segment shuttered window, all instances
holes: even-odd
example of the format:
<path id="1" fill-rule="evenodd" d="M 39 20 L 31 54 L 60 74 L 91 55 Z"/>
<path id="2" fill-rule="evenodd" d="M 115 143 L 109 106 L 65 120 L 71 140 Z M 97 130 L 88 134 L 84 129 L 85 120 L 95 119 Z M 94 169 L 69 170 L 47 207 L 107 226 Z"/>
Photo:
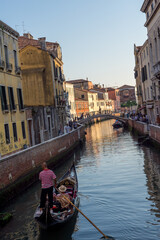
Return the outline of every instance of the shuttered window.
<path id="1" fill-rule="evenodd" d="M 22 93 L 22 89 L 17 88 L 17 94 L 18 98 L 19 110 L 20 110 L 24 109 L 23 100 Z"/>
<path id="2" fill-rule="evenodd" d="M 8 91 L 10 106 L 10 110 L 15 110 L 16 108 L 14 98 L 13 88 L 12 87 L 8 87 Z"/>
<path id="3" fill-rule="evenodd" d="M 13 130 L 14 142 L 16 142 L 18 140 L 17 135 L 17 130 L 16 123 L 12 123 Z"/>
<path id="4" fill-rule="evenodd" d="M 5 132 L 6 144 L 9 144 L 10 142 L 9 128 L 9 125 L 7 124 L 4 125 Z"/>
<path id="5" fill-rule="evenodd" d="M 26 137 L 25 124 L 24 122 L 21 122 L 22 132 L 23 139 L 27 138 Z"/>
<path id="6" fill-rule="evenodd" d="M 7 100 L 6 95 L 6 90 L 4 86 L 0 86 L 0 95 L 1 103 L 2 111 L 7 110 L 8 110 Z"/>

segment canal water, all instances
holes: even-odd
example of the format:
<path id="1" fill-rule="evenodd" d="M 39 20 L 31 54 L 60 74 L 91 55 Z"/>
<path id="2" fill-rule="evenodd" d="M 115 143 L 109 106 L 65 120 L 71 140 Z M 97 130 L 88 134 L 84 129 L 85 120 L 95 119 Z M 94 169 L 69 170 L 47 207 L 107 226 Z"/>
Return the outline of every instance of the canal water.
<path id="1" fill-rule="evenodd" d="M 86 141 L 83 146 L 74 152 L 74 156 L 66 162 L 65 166 L 54 169 L 58 177 L 62 176 L 75 159 L 79 185 L 80 209 L 84 214 L 100 228 L 102 232 L 113 237 L 118 240 L 153 240 L 160 239 L 160 152 L 150 147 L 139 144 L 138 137 L 134 136 L 129 132 L 121 129 L 115 130 L 112 128 L 113 120 L 98 123 L 87 128 Z M 102 235 L 80 214 L 63 228 L 56 232 L 52 232 L 41 231 L 33 218 L 33 215 L 39 200 L 40 192 L 40 183 L 36 183 L 21 195 L 14 200 L 4 211 L 11 211 L 13 214 L 13 218 L 0 232 L 0 239 L 5 240 L 35 240 L 95 240 L 100 239 Z"/>

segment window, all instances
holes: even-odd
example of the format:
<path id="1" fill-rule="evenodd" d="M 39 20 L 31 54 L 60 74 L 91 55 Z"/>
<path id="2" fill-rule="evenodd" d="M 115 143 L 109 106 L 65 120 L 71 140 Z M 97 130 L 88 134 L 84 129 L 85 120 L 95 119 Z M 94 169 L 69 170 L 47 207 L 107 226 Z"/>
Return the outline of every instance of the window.
<path id="1" fill-rule="evenodd" d="M 150 99 L 149 88 L 150 87 L 147 87 L 148 99 Z"/>
<path id="2" fill-rule="evenodd" d="M 81 98 L 84 99 L 84 95 L 81 95 Z"/>
<path id="3" fill-rule="evenodd" d="M 153 65 L 153 57 L 152 48 L 152 44 L 150 44 L 150 59 L 152 66 L 151 64 L 151 69 Z"/>
<path id="4" fill-rule="evenodd" d="M 16 108 L 14 98 L 13 88 L 12 87 L 8 87 L 8 91 L 10 106 L 10 110 L 15 110 Z"/>
<path id="5" fill-rule="evenodd" d="M 153 2 L 151 5 L 151 9 L 153 12 L 154 7 Z"/>
<path id="6" fill-rule="evenodd" d="M 4 86 L 0 86 L 0 97 L 1 101 L 2 111 L 8 110 L 7 100 L 6 95 L 6 91 Z"/>
<path id="7" fill-rule="evenodd" d="M 151 75 L 150 70 L 150 64 L 148 62 L 148 67 L 149 77 L 149 79 Z"/>
<path id="8" fill-rule="evenodd" d="M 7 124 L 4 125 L 5 132 L 6 144 L 9 144 L 10 142 L 9 129 L 9 125 Z"/>
<path id="9" fill-rule="evenodd" d="M 147 66 L 145 64 L 144 69 L 144 75 L 146 81 L 147 79 Z"/>
<path id="10" fill-rule="evenodd" d="M 4 46 L 5 56 L 5 60 L 7 68 L 9 63 L 8 52 L 8 47 L 6 46 Z"/>
<path id="11" fill-rule="evenodd" d="M 25 123 L 23 122 L 21 122 L 22 132 L 23 139 L 27 138 L 26 137 L 25 127 Z"/>
<path id="12" fill-rule="evenodd" d="M 25 109 L 24 108 L 22 95 L 22 89 L 17 88 L 17 94 L 18 98 L 19 110 Z"/>
<path id="13" fill-rule="evenodd" d="M 54 62 L 53 61 L 54 65 L 54 75 L 56 79 L 58 76 L 58 71 L 57 67 L 56 67 Z"/>
<path id="14" fill-rule="evenodd" d="M 16 70 L 18 66 L 17 57 L 17 51 L 15 50 L 13 50 L 14 56 L 15 68 Z"/>
<path id="15" fill-rule="evenodd" d="M 61 67 L 59 67 L 60 79 L 62 79 L 62 76 Z"/>
<path id="16" fill-rule="evenodd" d="M 157 43 L 157 39 L 155 37 L 155 55 L 156 59 L 155 59 L 157 63 L 158 59 L 158 52 Z"/>
<path id="17" fill-rule="evenodd" d="M 14 142 L 16 142 L 18 140 L 17 135 L 17 130 L 16 123 L 12 123 L 13 130 Z"/>

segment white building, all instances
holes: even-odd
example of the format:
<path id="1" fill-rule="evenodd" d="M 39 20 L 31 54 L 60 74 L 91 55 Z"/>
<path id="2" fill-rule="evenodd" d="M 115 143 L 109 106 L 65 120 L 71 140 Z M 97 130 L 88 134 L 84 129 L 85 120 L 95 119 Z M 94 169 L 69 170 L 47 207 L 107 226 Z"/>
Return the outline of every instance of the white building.
<path id="1" fill-rule="evenodd" d="M 70 114 L 70 118 L 73 120 L 76 116 L 76 109 L 75 98 L 74 85 L 70 83 L 66 82 L 66 92 L 68 95 L 68 107 L 67 112 L 68 112 L 67 116 L 69 117 L 68 115 Z"/>

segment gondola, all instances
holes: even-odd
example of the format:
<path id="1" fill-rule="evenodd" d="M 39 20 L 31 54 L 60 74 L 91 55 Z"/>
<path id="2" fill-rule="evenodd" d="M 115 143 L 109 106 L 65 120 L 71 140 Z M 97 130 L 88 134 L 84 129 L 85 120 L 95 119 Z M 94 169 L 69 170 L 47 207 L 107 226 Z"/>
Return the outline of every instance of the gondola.
<path id="1" fill-rule="evenodd" d="M 46 200 L 46 204 L 45 208 L 41 214 L 39 210 L 39 205 L 37 208 L 34 215 L 35 220 L 36 220 L 41 228 L 46 229 L 51 229 L 58 228 L 62 226 L 66 223 L 70 221 L 73 216 L 76 215 L 77 211 L 75 207 L 70 206 L 66 209 L 61 209 L 57 201 L 53 202 L 53 212 L 51 213 L 48 205 L 48 200 Z M 71 198 L 74 205 L 78 207 L 79 203 L 79 199 L 77 195 L 78 189 L 78 181 L 75 166 L 73 165 L 67 173 L 62 177 L 60 179 L 57 184 L 57 187 L 53 195 L 56 196 L 59 194 L 58 188 L 63 184 L 66 188 L 66 192 Z"/>
<path id="2" fill-rule="evenodd" d="M 115 127 L 115 129 L 122 128 L 123 127 L 123 123 L 117 120 L 116 120 L 114 124 L 112 125 L 114 129 Z"/>

